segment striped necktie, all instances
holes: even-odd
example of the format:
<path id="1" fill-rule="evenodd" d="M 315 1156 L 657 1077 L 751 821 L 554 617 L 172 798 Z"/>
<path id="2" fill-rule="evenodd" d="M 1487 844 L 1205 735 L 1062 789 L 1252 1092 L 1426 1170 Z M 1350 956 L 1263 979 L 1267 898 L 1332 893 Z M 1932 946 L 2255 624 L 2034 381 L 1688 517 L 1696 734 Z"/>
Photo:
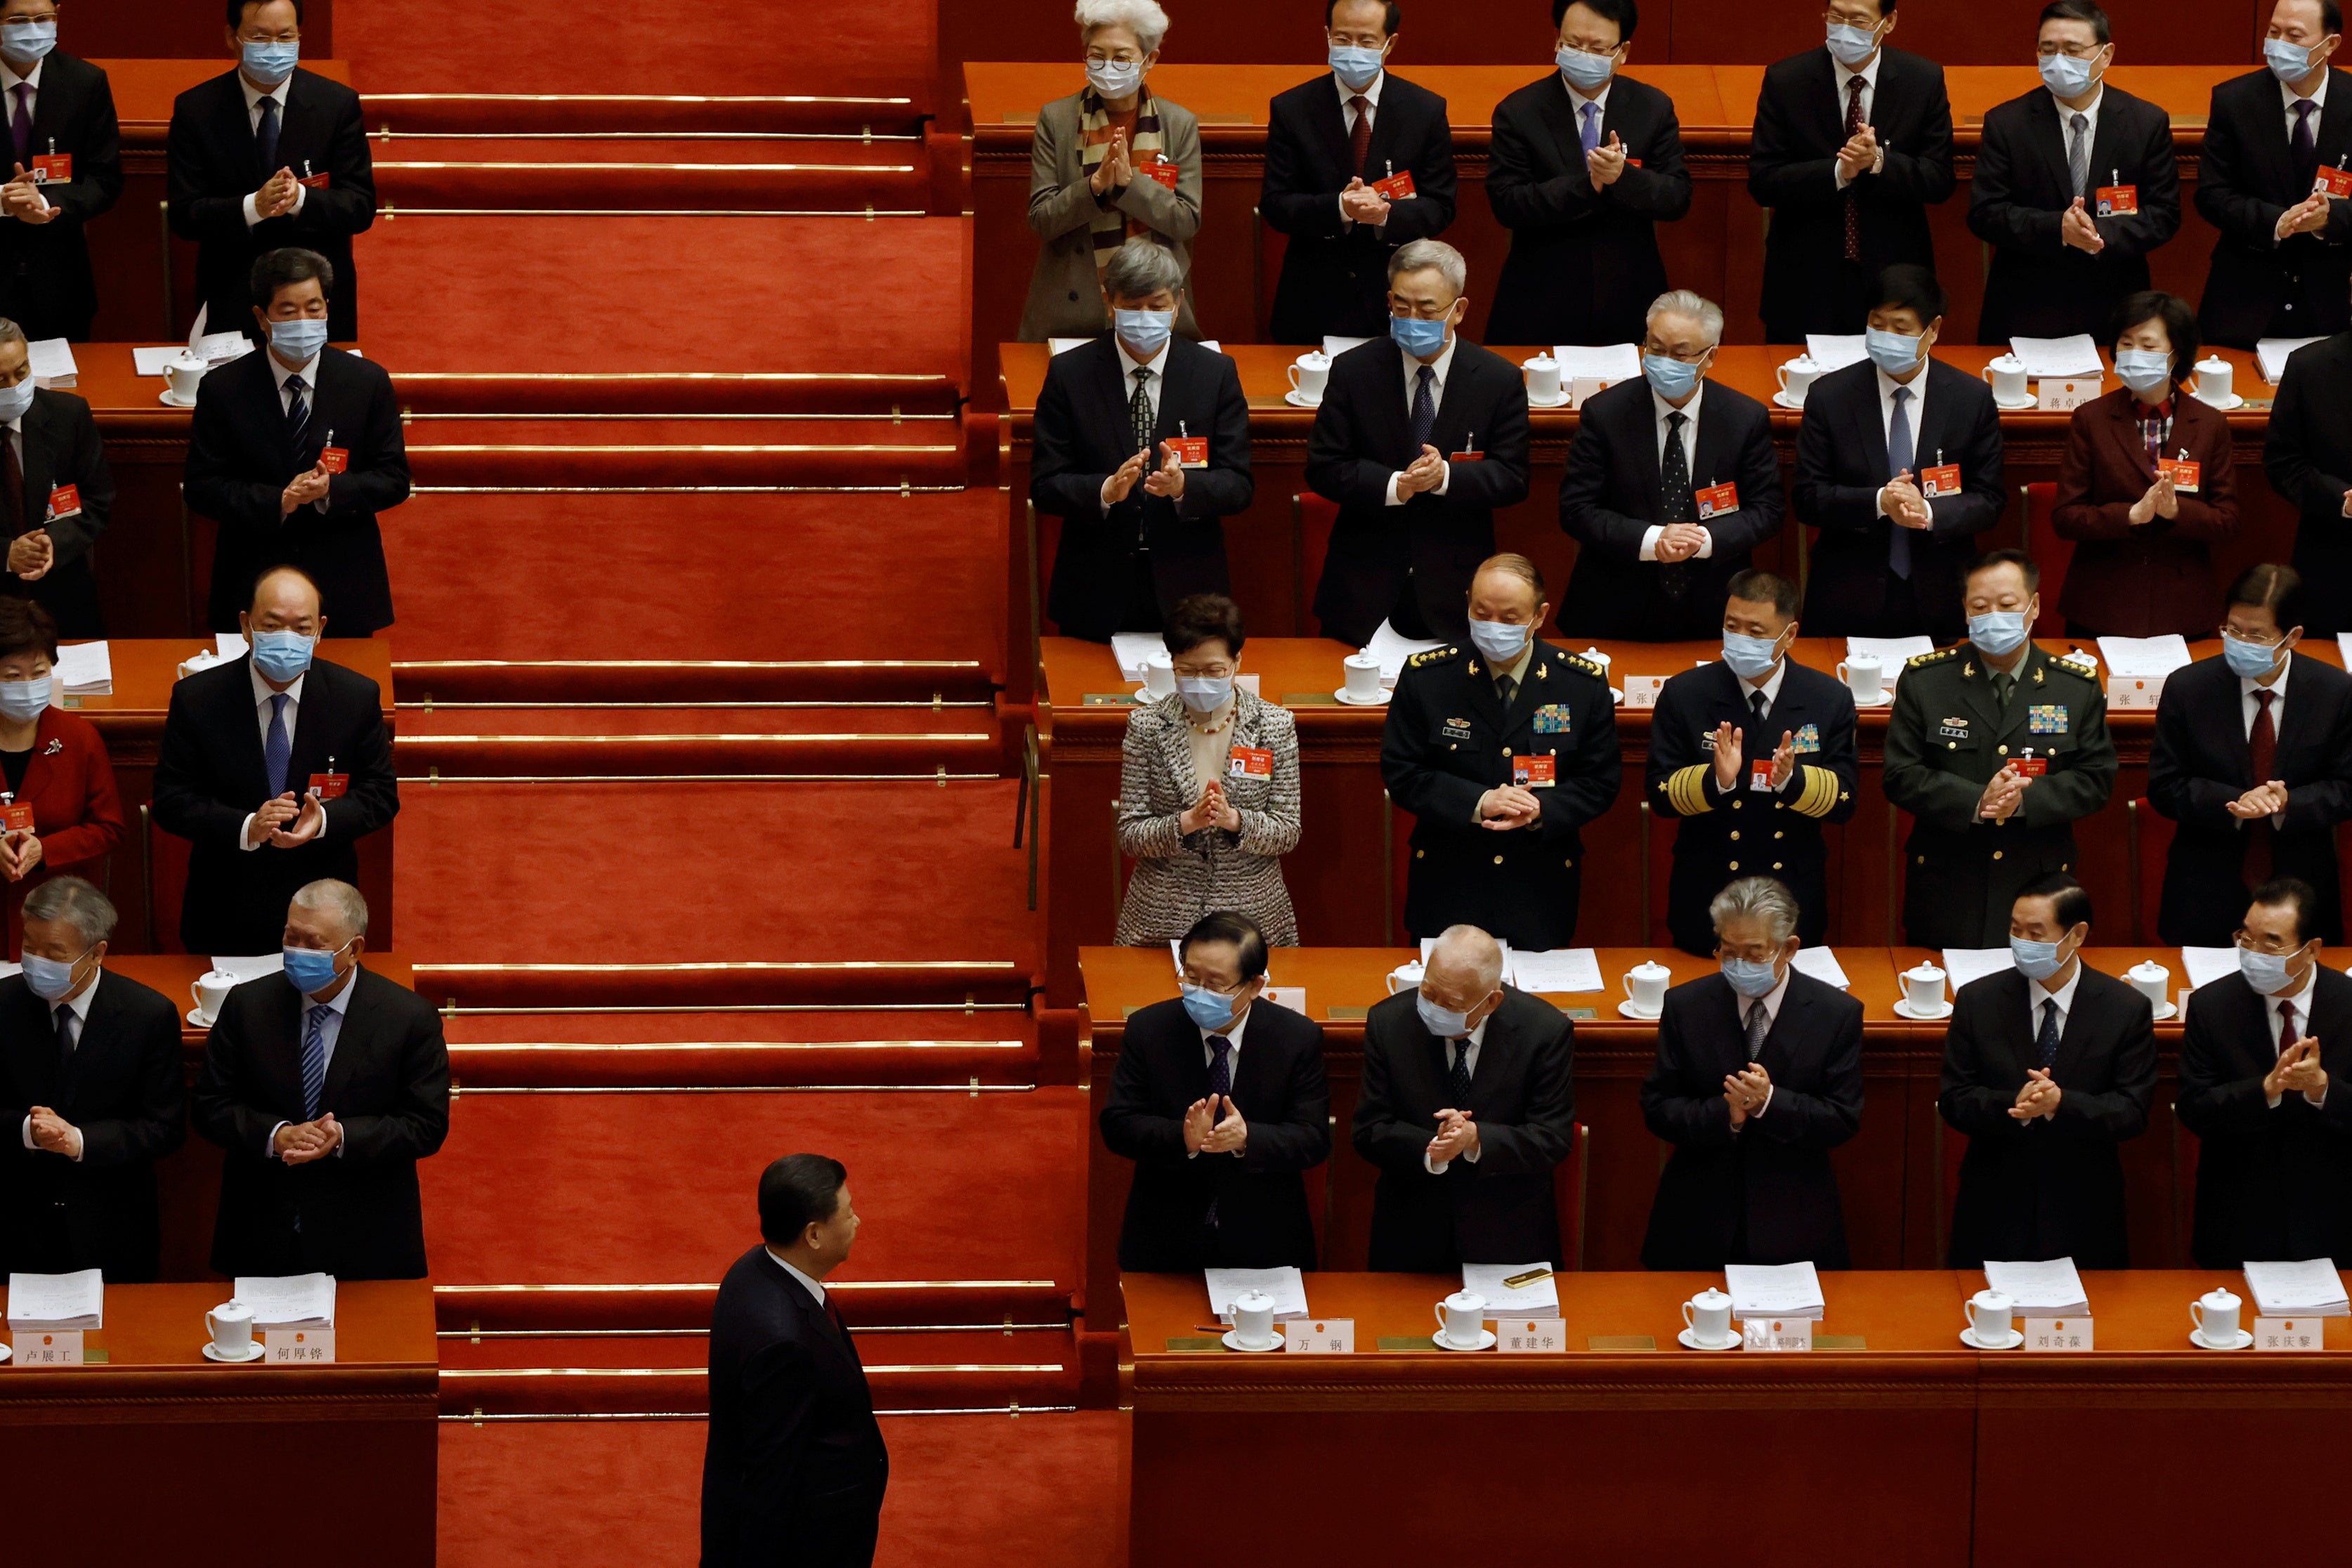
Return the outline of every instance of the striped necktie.
<path id="1" fill-rule="evenodd" d="M 302 1044 L 300 1067 L 305 1121 L 316 1120 L 320 1113 L 327 1059 L 322 1026 L 333 1008 L 321 1003 L 309 1009 Z"/>

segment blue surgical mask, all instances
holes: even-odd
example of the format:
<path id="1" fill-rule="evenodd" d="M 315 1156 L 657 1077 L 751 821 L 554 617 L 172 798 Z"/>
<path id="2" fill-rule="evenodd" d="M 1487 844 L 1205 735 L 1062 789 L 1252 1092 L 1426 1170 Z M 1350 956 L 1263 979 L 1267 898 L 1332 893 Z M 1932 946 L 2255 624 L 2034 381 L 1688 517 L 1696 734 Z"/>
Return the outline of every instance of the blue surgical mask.
<path id="1" fill-rule="evenodd" d="M 271 345 L 282 358 L 299 363 L 305 363 L 321 350 L 329 340 L 329 323 L 324 318 L 299 318 L 290 320 L 273 320 L 268 324 Z"/>
<path id="2" fill-rule="evenodd" d="M 53 682 L 49 675 L 27 679 L 0 681 L 0 715 L 14 722 L 23 722 L 36 719 L 50 705 Z"/>
<path id="3" fill-rule="evenodd" d="M 53 19 L 0 24 L 0 53 L 13 59 L 37 61 L 45 58 L 53 48 L 57 40 L 57 24 Z"/>
<path id="4" fill-rule="evenodd" d="M 1969 616 L 1968 622 L 1969 638 L 1973 645 L 1987 655 L 1996 658 L 2006 657 L 2025 641 L 2027 634 L 2026 618 L 2022 612 L 1992 611 Z"/>
<path id="5" fill-rule="evenodd" d="M 2312 50 L 2309 47 L 2298 45 L 2281 39 L 2266 39 L 2263 46 L 2264 62 L 2281 83 L 2290 87 L 2308 77 L 2313 71 Z"/>
<path id="6" fill-rule="evenodd" d="M 1867 329 L 1865 336 L 1867 355 L 1880 368 L 1891 375 L 1901 375 L 1911 372 L 1919 361 L 1924 339 L 1876 329 Z"/>
<path id="7" fill-rule="evenodd" d="M 246 41 L 241 44 L 241 61 L 244 73 L 255 81 L 274 86 L 291 74 L 299 60 L 299 41 Z"/>
<path id="8" fill-rule="evenodd" d="M 1435 1005 L 1423 994 L 1416 992 L 1416 1006 L 1422 1022 L 1430 1033 L 1442 1038 L 1448 1038 L 1465 1036 L 1469 1030 L 1468 1014 L 1446 1010 Z"/>
<path id="9" fill-rule="evenodd" d="M 1651 387 L 1659 396 L 1671 400 L 1685 397 L 1697 386 L 1702 374 L 1700 365 L 1665 356 L 1645 353 L 1642 357 L 1643 372 Z"/>
<path id="10" fill-rule="evenodd" d="M 2268 678 L 2282 654 L 2280 646 L 2257 643 L 2239 638 L 2225 632 L 2221 639 L 2225 663 L 2231 673 L 2240 679 L 2260 680 Z M 5 686 L 0 686 L 0 701 L 5 701 Z"/>
<path id="11" fill-rule="evenodd" d="M 1851 69 L 1858 68 L 1878 48 L 1878 36 L 1875 30 L 1831 21 L 1826 27 L 1826 45 L 1832 57 Z"/>
<path id="12" fill-rule="evenodd" d="M 1768 994 L 1780 981 L 1776 964 L 1769 961 L 1751 961 L 1729 956 L 1720 959 L 1721 972 L 1736 992 L 1747 998 L 1759 998 Z"/>
<path id="13" fill-rule="evenodd" d="M 1570 85 L 1589 97 L 1595 94 L 1609 82 L 1614 68 L 1614 54 L 1595 54 L 1561 43 L 1556 47 L 1555 60 L 1559 70 Z"/>
<path id="14" fill-rule="evenodd" d="M 2145 401 L 2156 398 L 2171 383 L 2171 355 L 2158 351 L 2134 349 L 2117 349 L 2114 356 L 2116 373 L 2126 387 Z"/>
<path id="15" fill-rule="evenodd" d="M 2242 975 L 2256 992 L 2267 995 L 2283 991 L 2289 984 L 2289 964 L 2292 954 L 2264 953 L 2240 946 L 2237 954 Z"/>
<path id="16" fill-rule="evenodd" d="M 1184 706 L 1195 712 L 1204 714 L 1218 711 L 1231 698 L 1234 683 L 1231 677 L 1214 679 L 1182 677 L 1176 677 L 1177 692 Z"/>
<path id="17" fill-rule="evenodd" d="M 1492 663 L 1507 664 L 1517 658 L 1527 646 L 1531 631 L 1528 626 L 1483 620 L 1473 617 L 1468 622 L 1472 643 L 1478 652 Z"/>
<path id="18" fill-rule="evenodd" d="M 1087 79 L 1097 93 L 1108 99 L 1123 99 L 1135 93 L 1144 77 L 1141 61 L 1107 60 L 1087 62 L 1086 69 Z"/>
<path id="19" fill-rule="evenodd" d="M 1724 661 L 1737 675 L 1751 682 L 1762 680 L 1778 660 L 1778 640 L 1771 638 L 1762 638 L 1727 631 L 1723 634 Z"/>
<path id="20" fill-rule="evenodd" d="M 1189 1017 L 1198 1027 L 1213 1031 L 1223 1028 L 1233 1021 L 1234 998 L 1204 986 L 1184 981 L 1181 985 L 1182 1004 Z"/>
<path id="21" fill-rule="evenodd" d="M 2060 952 L 2063 942 L 2038 942 L 2012 935 L 2009 940 L 2014 963 L 2017 969 L 2030 980 L 2043 981 L 2057 973 L 2062 966 Z"/>
<path id="22" fill-rule="evenodd" d="M 2069 99 L 2080 97 L 2088 90 L 2093 79 L 2092 61 L 2061 53 L 2039 58 L 2040 73 L 2047 88 L 2058 97 Z"/>
<path id="23" fill-rule="evenodd" d="M 331 952 L 289 947 L 282 948 L 284 972 L 288 979 L 305 995 L 313 995 L 330 987 L 336 982 L 335 958 L 344 950 L 341 947 Z"/>
<path id="24" fill-rule="evenodd" d="M 21 381 L 12 385 L 0 388 L 0 420 L 12 420 L 20 418 L 28 411 L 37 387 L 34 377 L 28 373 Z"/>
<path id="25" fill-rule="evenodd" d="M 1147 360 L 1156 356 L 1171 337 L 1176 312 L 1170 310 L 1130 310 L 1114 308 L 1115 333 L 1131 352 L 1139 352 L 1140 357 Z"/>
<path id="26" fill-rule="evenodd" d="M 61 1000 L 74 988 L 73 972 L 80 961 L 61 962 L 26 952 L 22 957 L 22 971 L 29 989 L 44 1001 L 54 1003 Z"/>
<path id="27" fill-rule="evenodd" d="M 1418 318 L 1391 316 L 1390 331 L 1392 339 L 1404 353 L 1415 358 L 1425 360 L 1433 358 L 1444 350 L 1447 324 L 1443 321 L 1430 321 Z"/>
<path id="28" fill-rule="evenodd" d="M 253 636 L 251 641 L 253 664 L 267 679 L 279 682 L 289 682 L 305 673 L 311 663 L 316 639 L 291 631 L 261 631 Z"/>
<path id="29" fill-rule="evenodd" d="M 1384 51 L 1381 49 L 1351 46 L 1330 45 L 1328 58 L 1330 68 L 1342 83 L 1354 91 L 1360 92 L 1370 86 L 1383 69 Z"/>

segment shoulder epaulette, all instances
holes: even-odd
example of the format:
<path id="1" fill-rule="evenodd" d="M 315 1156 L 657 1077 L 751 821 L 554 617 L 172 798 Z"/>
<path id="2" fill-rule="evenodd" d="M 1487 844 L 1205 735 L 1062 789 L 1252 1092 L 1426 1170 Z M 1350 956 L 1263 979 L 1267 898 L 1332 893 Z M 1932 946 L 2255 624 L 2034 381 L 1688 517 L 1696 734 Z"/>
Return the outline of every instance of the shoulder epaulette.
<path id="1" fill-rule="evenodd" d="M 2099 678 L 2096 663 L 2087 655 L 2069 654 L 2053 657 L 2053 664 L 2085 679 L 2095 681 Z"/>
<path id="2" fill-rule="evenodd" d="M 1915 656 L 1906 662 L 1906 668 L 1916 668 L 1951 658 L 1959 652 L 1964 645 L 1954 645 L 1953 647 L 1934 650 L 1925 654 Z"/>
<path id="3" fill-rule="evenodd" d="M 1429 663 L 1448 659 L 1457 656 L 1460 651 L 1459 646 L 1449 646 L 1444 647 L 1422 651 L 1409 657 L 1408 665 L 1415 667 Z"/>
<path id="4" fill-rule="evenodd" d="M 1563 663 L 1581 672 L 1606 681 L 1607 676 L 1605 668 L 1595 661 L 1578 654 L 1560 652 L 1558 656 Z"/>

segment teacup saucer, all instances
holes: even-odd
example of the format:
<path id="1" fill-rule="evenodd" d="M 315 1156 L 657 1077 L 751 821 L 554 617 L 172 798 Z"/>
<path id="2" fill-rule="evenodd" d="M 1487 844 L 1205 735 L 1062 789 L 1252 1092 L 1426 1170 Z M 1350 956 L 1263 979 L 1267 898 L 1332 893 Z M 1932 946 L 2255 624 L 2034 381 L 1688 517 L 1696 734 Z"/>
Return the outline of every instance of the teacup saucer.
<path id="1" fill-rule="evenodd" d="M 185 1022 L 192 1026 L 202 1029 L 209 1029 L 216 1020 L 203 1018 L 199 1009 L 192 1007 L 184 1016 Z"/>
<path id="2" fill-rule="evenodd" d="M 13 1359 L 13 1349 L 5 1343 L 0 1343 L 0 1364 L 5 1364 Z"/>
<path id="3" fill-rule="evenodd" d="M 2006 411 L 2028 411 L 2035 409 L 2040 402 L 2036 396 L 2028 395 L 2021 399 L 2004 401 L 1996 396 L 1997 408 Z"/>
<path id="4" fill-rule="evenodd" d="M 1662 1016 L 1662 1009 L 1656 1012 L 1646 1012 L 1636 1008 L 1630 1000 L 1620 1001 L 1617 1009 L 1621 1016 L 1635 1021 L 1652 1023 L 1659 1021 Z"/>
<path id="5" fill-rule="evenodd" d="M 241 1356 L 226 1355 L 218 1352 L 215 1344 L 208 1340 L 202 1346 L 202 1352 L 208 1360 L 234 1364 L 247 1363 L 260 1359 L 265 1352 L 265 1345 L 257 1339 L 249 1343 L 247 1354 Z"/>
<path id="6" fill-rule="evenodd" d="M 1496 1331 L 1482 1329 L 1477 1342 L 1472 1344 L 1461 1344 L 1449 1340 L 1442 1333 L 1433 1334 L 1433 1342 L 1438 1348 L 1449 1351 L 1463 1352 L 1483 1351 L 1490 1349 L 1498 1342 Z"/>
<path id="7" fill-rule="evenodd" d="M 1865 700 L 1857 697 L 1853 698 L 1854 705 L 1859 709 L 1874 709 L 1891 707 L 1894 693 L 1890 690 L 1882 690 L 1880 696 L 1874 700 Z"/>
<path id="8" fill-rule="evenodd" d="M 1382 706 L 1390 701 L 1392 694 L 1390 689 L 1384 688 L 1374 697 L 1360 697 L 1342 688 L 1335 690 L 1333 694 L 1336 700 L 1348 706 Z"/>
<path id="9" fill-rule="evenodd" d="M 2233 1340 L 2224 1342 L 2208 1341 L 2202 1330 L 2192 1330 L 2189 1336 L 2191 1342 L 2199 1348 L 2210 1351 L 2232 1351 L 2245 1348 L 2252 1343 L 2253 1336 L 2250 1331 L 2240 1330 Z"/>
<path id="10" fill-rule="evenodd" d="M 1293 388 L 1285 393 L 1284 401 L 1291 405 L 1310 410 L 1319 408 L 1321 399 L 1309 400 L 1302 396 L 1297 389 Z"/>
<path id="11" fill-rule="evenodd" d="M 2022 1343 L 2023 1336 L 2021 1331 L 2012 1329 L 2003 1341 L 1987 1341 L 1979 1338 L 1974 1328 L 1970 1327 L 1958 1331 L 1961 1342 L 1969 1348 L 1981 1351 L 2004 1351 L 2016 1348 Z"/>
<path id="12" fill-rule="evenodd" d="M 1247 1353 L 1263 1353 L 1280 1349 L 1285 1342 L 1279 1334 L 1275 1335 L 1264 1343 L 1253 1344 L 1240 1339 L 1238 1330 L 1231 1330 L 1221 1336 L 1221 1341 L 1228 1349 Z"/>
<path id="13" fill-rule="evenodd" d="M 1564 389 L 1556 398 L 1547 400 L 1529 395 L 1528 404 L 1531 408 L 1547 409 L 1556 409 L 1569 406 L 1572 400 L 1572 395 Z"/>
<path id="14" fill-rule="evenodd" d="M 2152 1011 L 2153 1021 L 2159 1022 L 2169 1020 L 2178 1015 L 2179 1009 L 2177 1004 L 2166 1002 L 2157 1005 Z"/>
<path id="15" fill-rule="evenodd" d="M 1742 1342 L 1739 1334 L 1732 1334 L 1720 1343 L 1710 1344 L 1696 1338 L 1693 1330 L 1686 1327 L 1676 1333 L 1677 1342 L 1689 1349 L 1705 1352 L 1718 1352 L 1737 1348 Z"/>
<path id="16" fill-rule="evenodd" d="M 1940 1021 L 1949 1017 L 1953 1011 L 1953 1004 L 1948 1001 L 1941 1005 L 1940 1009 L 1931 1012 L 1925 1012 L 1914 1009 L 1906 996 L 1896 1000 L 1893 1005 L 1893 1009 L 1899 1016 L 1917 1021 Z"/>
<path id="17" fill-rule="evenodd" d="M 2200 401 L 2206 402 L 2208 405 L 2222 412 L 2233 411 L 2244 405 L 2245 400 L 2243 396 L 2232 392 L 2226 401 L 2216 402 L 2204 398 L 2199 394 Z"/>
<path id="18" fill-rule="evenodd" d="M 1792 398 L 1784 388 L 1774 393 L 1771 401 L 1778 406 L 1793 411 L 1801 411 L 1804 405 L 1803 400 Z"/>
<path id="19" fill-rule="evenodd" d="M 192 397 L 184 399 L 178 396 L 167 387 L 160 394 L 160 402 L 168 406 L 183 409 L 192 409 L 195 405 L 195 399 Z"/>

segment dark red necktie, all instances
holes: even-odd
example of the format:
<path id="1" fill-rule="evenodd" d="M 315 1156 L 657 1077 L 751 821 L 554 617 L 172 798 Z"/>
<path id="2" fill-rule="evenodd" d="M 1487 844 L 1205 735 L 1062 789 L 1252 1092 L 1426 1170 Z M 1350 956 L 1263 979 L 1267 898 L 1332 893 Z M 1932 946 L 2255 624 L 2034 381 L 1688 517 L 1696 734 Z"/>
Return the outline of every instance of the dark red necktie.
<path id="1" fill-rule="evenodd" d="M 1367 164 L 1371 127 L 1371 104 L 1366 97 L 1358 94 L 1349 101 L 1356 116 L 1351 137 L 1352 156 L 1355 173 L 1360 177 L 1370 174 Z"/>
<path id="2" fill-rule="evenodd" d="M 849 1338 L 850 1330 L 837 1304 L 837 1298 L 829 1290 L 824 1296 L 824 1304 L 827 1316 L 836 1330 L 845 1341 Z"/>
<path id="3" fill-rule="evenodd" d="M 2141 403 L 2135 397 L 2133 404 L 2136 417 L 2141 423 L 2145 447 L 2152 468 L 2161 458 L 2163 447 L 2168 436 L 2172 414 L 2172 402 L 2169 397 L 2152 406 Z"/>
<path id="4" fill-rule="evenodd" d="M 2276 734 L 2271 710 L 2275 694 L 2271 689 L 2258 688 L 2254 695 L 2259 709 L 2248 737 L 2252 786 L 2258 787 L 2271 781 L 2275 762 Z M 2273 867 L 2273 822 L 2266 817 L 2248 823 L 2242 871 L 2249 889 L 2259 885 L 2270 878 Z"/>
<path id="5" fill-rule="evenodd" d="M 2280 1026 L 2278 1049 L 2281 1057 L 2298 1041 L 2299 1037 L 2294 1020 L 2294 1009 L 2293 1002 L 2282 1001 L 2279 1007 Z"/>
<path id="6" fill-rule="evenodd" d="M 1855 262 L 1860 259 L 1858 202 L 1853 182 L 1849 182 L 1843 195 L 1843 255 L 1845 259 Z M 1862 101 L 1864 79 L 1857 74 L 1849 79 L 1849 100 L 1844 127 L 1846 139 L 1850 141 L 1859 132 L 1864 122 Z"/>

